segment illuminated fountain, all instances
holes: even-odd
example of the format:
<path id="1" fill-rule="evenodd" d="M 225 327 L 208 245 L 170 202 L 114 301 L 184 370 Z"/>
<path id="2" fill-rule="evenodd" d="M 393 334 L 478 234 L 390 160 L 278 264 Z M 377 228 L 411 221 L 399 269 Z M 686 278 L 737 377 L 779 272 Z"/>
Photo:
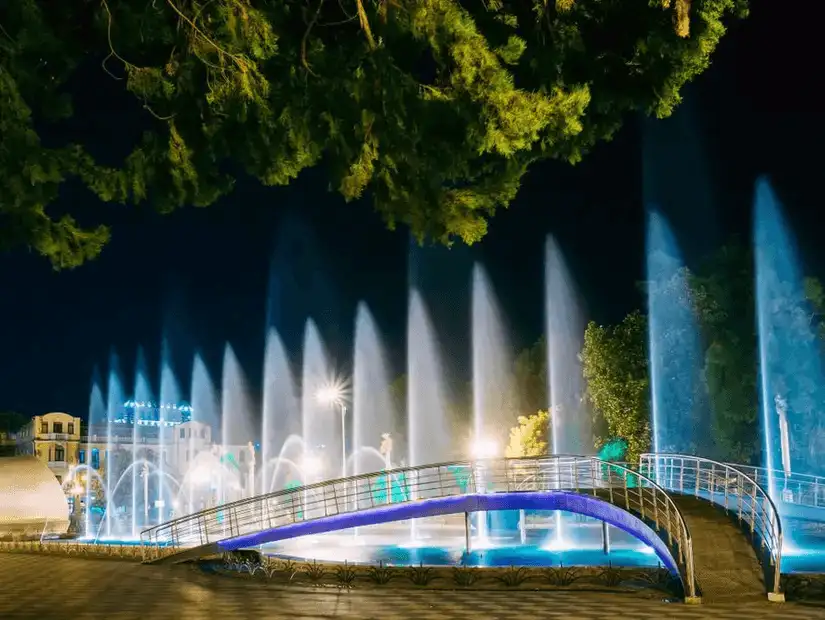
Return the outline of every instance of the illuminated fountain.
<path id="1" fill-rule="evenodd" d="M 583 343 L 584 326 L 578 293 L 561 250 L 553 236 L 547 236 L 545 247 L 545 312 L 547 347 L 547 377 L 550 406 L 552 454 L 591 454 L 595 451 L 591 416 L 584 406 L 584 388 L 579 358 Z M 564 535 L 564 521 L 562 512 L 554 512 L 554 530 L 544 546 L 552 550 L 564 550 L 569 544 Z"/>
<path id="2" fill-rule="evenodd" d="M 285 347 L 277 329 L 271 328 L 267 331 L 264 364 L 263 404 L 261 436 L 261 462 L 260 475 L 262 492 L 268 492 L 284 486 L 285 482 L 278 479 L 281 460 L 289 457 L 300 458 L 303 451 L 303 444 L 300 438 L 302 426 L 300 405 L 294 379 Z M 299 441 L 296 452 L 294 448 L 295 440 Z"/>
<path id="3" fill-rule="evenodd" d="M 656 452 L 712 455 L 707 432 L 710 408 L 704 393 L 702 376 L 704 360 L 687 273 L 674 236 L 665 218 L 655 210 L 648 214 L 647 245 L 647 290 L 653 449 Z"/>
<path id="4" fill-rule="evenodd" d="M 812 303 L 818 292 L 817 286 L 804 279 L 794 237 L 783 217 L 778 199 L 765 179 L 756 184 L 754 223 L 754 235 L 760 395 L 763 464 L 768 478 L 764 482 L 782 514 L 790 511 L 804 494 L 818 493 L 818 477 L 825 469 L 825 385 L 822 362 L 822 341 L 817 329 L 817 313 Z M 786 538 L 786 544 L 802 556 L 820 555 L 825 544 L 820 533 L 812 532 L 809 523 L 804 523 Z"/>
<path id="5" fill-rule="evenodd" d="M 339 478 L 343 472 L 341 465 L 343 456 L 339 450 L 343 440 L 341 433 L 341 424 L 338 420 L 338 414 L 345 418 L 345 411 L 334 411 L 340 407 L 336 403 L 337 395 L 330 391 L 332 372 L 327 351 L 316 324 L 312 319 L 308 319 L 305 325 L 304 336 L 301 394 L 302 434 L 305 447 L 315 460 L 323 463 L 320 475 L 324 478 Z"/>
<path id="6" fill-rule="evenodd" d="M 66 482 L 66 493 L 85 495 L 87 508 L 95 502 L 97 487 L 105 488 L 105 514 L 100 522 L 87 514 L 84 528 L 87 535 L 125 539 L 160 521 L 248 497 L 355 474 L 386 470 L 386 482 L 374 483 L 365 496 L 371 505 L 417 500 L 413 473 L 394 472 L 393 468 L 475 458 L 475 491 L 486 492 L 484 461 L 503 455 L 509 431 L 520 411 L 511 380 L 514 356 L 506 337 L 506 324 L 488 276 L 479 264 L 472 269 L 472 313 L 467 317 L 472 378 L 472 407 L 463 407 L 447 399 L 448 387 L 456 380 L 446 377 L 443 350 L 423 295 L 413 287 L 408 294 L 405 412 L 396 412 L 386 352 L 376 320 L 364 302 L 356 306 L 351 381 L 337 378 L 319 326 L 306 318 L 301 349 L 289 352 L 275 326 L 265 332 L 263 392 L 259 410 L 235 352 L 226 344 L 214 384 L 204 359 L 195 355 L 187 405 L 166 345 L 162 345 L 157 386 L 153 386 L 144 354 L 139 353 L 131 399 L 124 401 L 124 385 L 115 355 L 111 360 L 107 393 L 97 381 L 92 392 L 89 416 L 104 438 L 105 467 L 96 467 L 92 452 L 100 442 L 92 432 L 87 443 L 87 459 Z M 269 552 L 308 558 L 362 561 L 381 559 L 393 563 L 453 563 L 463 556 L 476 564 L 547 563 L 605 562 L 606 532 L 599 521 L 556 512 L 504 511 L 473 515 L 471 536 L 465 536 L 465 515 L 449 515 L 359 528 L 357 537 L 350 532 L 309 537 L 266 547 Z M 584 388 L 579 358 L 584 326 L 579 296 L 559 247 L 549 238 L 544 255 L 548 384 L 552 452 L 556 454 L 594 454 L 591 416 L 583 401 Z M 660 287 L 651 292 L 651 313 L 659 335 L 685 328 L 682 314 L 666 311 L 671 301 L 663 292 L 685 292 L 683 279 L 674 288 Z M 628 535 L 610 529 L 610 561 L 654 565 L 655 557 Z M 789 398 L 775 398 L 779 436 L 783 417 L 790 427 L 797 406 Z M 654 391 L 660 413 L 664 403 L 682 406 L 693 392 Z M 308 517 L 327 508 L 322 504 L 309 507 L 318 489 L 305 489 L 301 514 Z M 668 425 L 656 424 L 657 437 L 666 435 L 685 441 L 688 430 L 675 427 L 668 418 Z M 682 373 L 681 369 L 654 361 L 655 385 L 664 373 Z M 462 486 L 455 466 L 444 466 L 444 482 Z M 651 238 L 668 247 L 667 237 L 651 224 Z M 687 369 L 695 359 L 680 348 Z M 673 284 L 673 271 L 670 266 L 666 283 Z M 651 275 L 658 265 L 651 254 Z"/>
<path id="7" fill-rule="evenodd" d="M 353 414 L 352 473 L 359 474 L 392 468 L 393 435 L 395 430 L 395 412 L 390 390 L 391 381 L 385 349 L 376 323 L 366 304 L 361 302 L 356 309 L 354 350 L 353 355 Z"/>
<path id="8" fill-rule="evenodd" d="M 475 264 L 472 274 L 471 339 L 472 373 L 472 447 L 471 456 L 478 459 L 487 459 L 501 456 L 507 440 L 515 409 L 513 401 L 514 393 L 511 371 L 513 360 L 498 302 L 487 274 L 480 264 Z M 488 519 L 494 517 L 494 513 L 479 512 L 475 516 L 478 541 L 474 543 L 474 548 L 490 546 Z"/>

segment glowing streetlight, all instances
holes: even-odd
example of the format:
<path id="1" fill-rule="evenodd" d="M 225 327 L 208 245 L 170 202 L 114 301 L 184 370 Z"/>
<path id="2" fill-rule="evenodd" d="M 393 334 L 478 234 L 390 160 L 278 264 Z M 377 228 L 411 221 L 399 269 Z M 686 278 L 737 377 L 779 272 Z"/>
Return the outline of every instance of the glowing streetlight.
<path id="1" fill-rule="evenodd" d="M 342 463 L 341 478 L 346 477 L 346 440 L 345 421 L 347 409 L 343 397 L 343 390 L 340 385 L 330 384 L 319 389 L 316 394 L 317 400 L 324 404 L 335 406 L 339 406 L 341 411 L 341 431 L 342 453 Z"/>
<path id="2" fill-rule="evenodd" d="M 319 402 L 326 404 L 342 404 L 343 390 L 338 385 L 328 385 L 319 389 L 316 394 L 316 397 Z"/>
<path id="3" fill-rule="evenodd" d="M 305 479 L 304 484 L 308 483 L 308 478 L 313 478 L 322 469 L 322 463 L 320 458 L 310 455 L 308 455 L 303 458 L 301 465 L 301 470 Z"/>
<path id="4" fill-rule="evenodd" d="M 471 448 L 472 456 L 477 459 L 487 459 L 494 458 L 498 453 L 498 446 L 496 442 L 490 439 L 485 439 L 481 438 L 474 441 L 474 442 Z"/>

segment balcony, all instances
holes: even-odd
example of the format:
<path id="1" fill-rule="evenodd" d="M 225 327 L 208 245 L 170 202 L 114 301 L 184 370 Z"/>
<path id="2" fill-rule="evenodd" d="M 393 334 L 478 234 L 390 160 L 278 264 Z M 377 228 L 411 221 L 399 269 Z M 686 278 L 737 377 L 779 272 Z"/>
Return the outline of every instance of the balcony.
<path id="1" fill-rule="evenodd" d="M 48 468 L 53 469 L 65 469 L 69 467 L 69 463 L 64 460 L 62 461 L 48 461 L 47 464 Z"/>
<path id="2" fill-rule="evenodd" d="M 44 441 L 76 441 L 79 439 L 74 436 L 67 433 L 39 433 L 36 438 L 37 440 Z"/>

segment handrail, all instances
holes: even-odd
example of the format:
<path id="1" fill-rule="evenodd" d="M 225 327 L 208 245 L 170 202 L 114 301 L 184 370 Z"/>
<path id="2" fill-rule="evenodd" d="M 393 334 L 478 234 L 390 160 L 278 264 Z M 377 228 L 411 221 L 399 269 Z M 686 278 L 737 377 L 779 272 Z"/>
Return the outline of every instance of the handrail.
<path id="1" fill-rule="evenodd" d="M 732 463 L 726 463 L 732 467 L 746 473 L 764 488 L 771 490 L 771 483 L 776 493 L 775 502 L 790 503 L 808 507 L 825 508 L 825 477 L 795 472 L 787 473 L 783 470 L 772 470 L 762 467 Z"/>
<path id="2" fill-rule="evenodd" d="M 645 471 L 667 490 L 703 498 L 723 507 L 728 512 L 735 511 L 738 521 L 748 525 L 752 534 L 758 534 L 761 547 L 767 547 L 773 567 L 773 592 L 779 595 L 783 536 L 780 515 L 769 493 L 754 479 L 737 466 L 691 455 L 647 453 L 640 456 L 640 470 Z M 736 486 L 731 488 L 732 481 Z"/>
<path id="3" fill-rule="evenodd" d="M 667 492 L 650 477 L 629 467 L 586 456 L 555 455 L 549 456 L 450 462 L 389 470 L 316 483 L 293 489 L 286 489 L 209 508 L 144 530 L 141 539 L 145 560 L 161 546 L 183 547 L 208 545 L 227 539 L 315 519 L 387 505 L 468 494 L 505 492 L 566 490 L 596 496 L 622 508 L 651 523 L 675 552 L 674 557 L 680 566 L 687 596 L 696 597 L 692 542 L 687 525 L 680 511 Z"/>

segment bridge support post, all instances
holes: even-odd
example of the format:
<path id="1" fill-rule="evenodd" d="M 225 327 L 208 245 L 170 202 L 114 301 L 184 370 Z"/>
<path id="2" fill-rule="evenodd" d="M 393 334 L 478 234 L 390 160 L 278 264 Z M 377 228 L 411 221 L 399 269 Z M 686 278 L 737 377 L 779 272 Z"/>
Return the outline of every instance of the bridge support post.
<path id="1" fill-rule="evenodd" d="M 465 553 L 469 554 L 471 551 L 471 524 L 470 515 L 469 511 L 464 513 L 465 535 Z"/>
<path id="2" fill-rule="evenodd" d="M 609 528 L 607 522 L 602 521 L 602 534 L 603 550 L 605 555 L 609 555 L 611 550 L 610 536 L 609 532 Z"/>

